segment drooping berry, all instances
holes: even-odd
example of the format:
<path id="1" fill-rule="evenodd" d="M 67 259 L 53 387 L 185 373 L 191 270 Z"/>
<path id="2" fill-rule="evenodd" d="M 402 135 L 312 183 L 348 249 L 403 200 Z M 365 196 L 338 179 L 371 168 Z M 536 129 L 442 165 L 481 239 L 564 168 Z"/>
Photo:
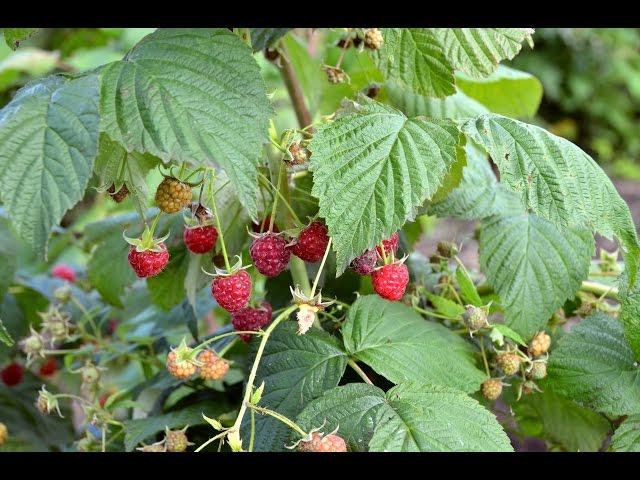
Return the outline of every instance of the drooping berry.
<path id="1" fill-rule="evenodd" d="M 258 308 L 246 307 L 232 314 L 232 323 L 236 331 L 256 331 L 264 327 L 270 323 L 272 318 L 272 306 L 264 300 Z M 247 334 L 239 334 L 240 338 L 245 342 L 249 342 L 253 335 Z"/>
<path id="2" fill-rule="evenodd" d="M 393 251 L 394 255 L 397 250 L 399 241 L 399 236 L 398 232 L 393 233 L 388 239 L 382 240 L 382 243 L 384 247 L 385 255 L 389 256 Z M 383 256 L 382 251 L 379 245 L 375 248 L 381 257 Z"/>
<path id="3" fill-rule="evenodd" d="M 325 436 L 318 432 L 312 432 L 312 439 L 308 441 L 301 441 L 298 445 L 298 451 L 303 452 L 323 452 L 327 453 L 332 452 L 347 452 L 347 448 L 346 443 L 342 437 L 334 434 L 330 434 Z"/>
<path id="4" fill-rule="evenodd" d="M 376 250 L 372 249 L 371 250 L 367 250 L 362 254 L 354 259 L 353 260 L 350 265 L 350 268 L 360 275 L 364 276 L 369 275 L 374 271 L 377 261 L 377 255 Z"/>
<path id="5" fill-rule="evenodd" d="M 73 268 L 65 264 L 57 264 L 51 271 L 51 276 L 57 278 L 62 279 L 72 283 L 76 282 L 76 274 Z"/>
<path id="6" fill-rule="evenodd" d="M 374 291 L 383 298 L 393 301 L 397 301 L 401 299 L 405 293 L 406 287 L 409 281 L 409 275 L 407 265 L 400 263 L 395 263 L 382 266 L 372 272 L 372 279 Z"/>
<path id="7" fill-rule="evenodd" d="M 542 355 L 548 351 L 550 347 L 551 343 L 551 337 L 544 331 L 539 331 L 533 338 L 530 343 L 528 351 L 532 356 L 537 357 Z"/>
<path id="8" fill-rule="evenodd" d="M 205 380 L 220 380 L 225 376 L 229 369 L 229 364 L 225 359 L 221 358 L 212 350 L 205 350 L 200 352 L 197 358 L 202 364 L 200 367 L 200 377 Z"/>
<path id="9" fill-rule="evenodd" d="M 155 201 L 157 206 L 165 213 L 175 213 L 186 207 L 190 204 L 192 197 L 192 189 L 188 184 L 184 183 L 173 177 L 165 177 L 156 190 Z"/>
<path id="10" fill-rule="evenodd" d="M 366 48 L 373 50 L 378 50 L 382 47 L 384 39 L 382 33 L 379 29 L 375 28 L 370 28 L 365 31 L 364 36 L 364 43 Z"/>
<path id="11" fill-rule="evenodd" d="M 218 238 L 218 232 L 214 225 L 207 225 L 201 226 L 185 228 L 183 234 L 183 239 L 186 246 L 191 252 L 198 254 L 203 254 L 212 250 Z"/>
<path id="12" fill-rule="evenodd" d="M 536 380 L 541 380 L 547 376 L 547 367 L 546 362 L 542 361 L 534 361 L 527 372 L 527 377 Z"/>
<path id="13" fill-rule="evenodd" d="M 522 359 L 517 354 L 511 353 L 503 353 L 498 355 L 496 360 L 498 365 L 506 375 L 512 375 L 516 374 L 519 370 Z"/>
<path id="14" fill-rule="evenodd" d="M 165 435 L 166 449 L 169 452 L 184 452 L 187 448 L 187 446 L 193 443 L 189 442 L 185 432 L 188 427 L 183 428 L 185 429 L 179 430 L 169 430 L 168 427 L 165 431 Z"/>
<path id="15" fill-rule="evenodd" d="M 23 379 L 24 373 L 24 368 L 19 363 L 13 362 L 5 367 L 0 373 L 3 383 L 8 386 L 14 386 L 21 383 Z"/>
<path id="16" fill-rule="evenodd" d="M 213 297 L 220 306 L 231 313 L 237 312 L 246 306 L 250 298 L 252 289 L 252 283 L 251 278 L 246 270 L 242 269 L 230 275 L 216 276 L 212 283 L 212 293 Z"/>
<path id="17" fill-rule="evenodd" d="M 493 401 L 497 399 L 501 394 L 503 385 L 501 380 L 496 378 L 490 378 L 483 382 L 481 386 L 481 391 L 483 396 L 488 399 Z"/>
<path id="18" fill-rule="evenodd" d="M 323 257 L 329 241 L 328 231 L 325 225 L 318 221 L 314 221 L 302 230 L 294 244 L 291 248 L 292 253 L 303 260 L 312 263 L 318 262 Z"/>
<path id="19" fill-rule="evenodd" d="M 489 325 L 488 322 L 488 318 L 489 308 L 485 306 L 481 307 L 477 307 L 473 305 L 465 305 L 465 311 L 462 316 L 463 320 L 465 324 L 468 328 L 471 333 L 474 333 L 483 328 Z"/>
<path id="20" fill-rule="evenodd" d="M 115 188 L 115 184 L 112 184 L 107 191 L 109 195 L 116 203 L 120 203 L 125 200 L 129 193 L 128 187 L 124 184 L 122 186 L 116 193 Z"/>
<path id="21" fill-rule="evenodd" d="M 260 233 L 268 231 L 271 219 L 271 215 L 266 215 L 261 222 L 252 222 L 252 231 L 256 233 Z M 273 227 L 271 231 L 274 233 L 279 233 L 280 231 L 277 225 L 274 223 Z"/>
<path id="22" fill-rule="evenodd" d="M 290 258 L 291 253 L 287 246 L 287 242 L 282 235 L 271 233 L 267 233 L 261 235 L 253 240 L 250 249 L 250 255 L 257 270 L 262 274 L 268 277 L 274 277 L 280 274 L 287 268 Z"/>
<path id="23" fill-rule="evenodd" d="M 197 372 L 198 364 L 193 359 L 194 351 L 183 341 L 179 347 L 171 350 L 167 355 L 166 366 L 169 373 L 174 377 L 181 380 L 186 380 Z"/>
<path id="24" fill-rule="evenodd" d="M 50 358 L 44 362 L 41 366 L 39 370 L 40 375 L 43 376 L 50 376 L 56 373 L 57 369 L 58 369 L 57 364 L 55 358 Z"/>
<path id="25" fill-rule="evenodd" d="M 128 260 L 136 275 L 140 278 L 145 278 L 157 275 L 165 268 L 169 261 L 169 253 L 165 244 L 160 242 L 157 246 L 158 251 L 150 250 L 137 251 L 137 247 L 133 246 L 130 249 L 128 256 Z"/>

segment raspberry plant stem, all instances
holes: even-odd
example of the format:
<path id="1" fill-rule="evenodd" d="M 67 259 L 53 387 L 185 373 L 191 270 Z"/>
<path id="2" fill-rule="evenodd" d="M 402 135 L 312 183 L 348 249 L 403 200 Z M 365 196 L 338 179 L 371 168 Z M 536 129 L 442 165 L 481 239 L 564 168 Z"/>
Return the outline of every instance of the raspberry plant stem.
<path id="1" fill-rule="evenodd" d="M 484 347 L 483 340 L 481 337 L 479 340 L 481 352 L 485 369 L 488 378 L 491 378 L 490 371 Z"/>
<path id="2" fill-rule="evenodd" d="M 281 73 L 295 112 L 301 128 L 304 129 L 312 124 L 312 117 L 309 110 L 306 105 L 303 91 L 294 69 L 289 61 L 288 53 L 286 47 L 282 41 L 279 47 L 282 53 L 280 56 L 281 60 Z"/>
<path id="3" fill-rule="evenodd" d="M 299 426 L 293 421 L 281 414 L 272 410 L 252 404 L 248 402 L 247 407 L 256 412 L 269 415 L 277 419 L 288 426 L 297 433 L 303 437 L 306 437 L 308 434 Z"/>
<path id="4" fill-rule="evenodd" d="M 374 385 L 373 383 L 362 369 L 357 364 L 353 359 L 349 358 L 347 362 L 348 365 L 361 377 L 364 382 L 370 385 Z"/>
<path id="5" fill-rule="evenodd" d="M 292 208 L 289 202 L 285 197 L 280 191 L 280 189 L 275 187 L 265 175 L 259 172 L 259 177 L 267 187 L 271 187 L 276 194 L 276 198 L 280 198 L 284 204 L 291 215 L 291 217 L 295 222 L 297 227 L 303 225 L 303 224 L 295 212 Z M 272 213 L 271 219 L 274 218 Z M 275 204 L 275 197 L 274 202 Z"/>
<path id="6" fill-rule="evenodd" d="M 332 239 L 333 238 L 329 238 L 320 266 L 316 275 L 311 290 L 310 297 L 313 297 L 316 289 L 326 261 L 329 252 L 331 247 Z"/>
<path id="7" fill-rule="evenodd" d="M 608 298 L 615 299 L 617 300 L 619 295 L 619 291 L 618 287 L 601 284 L 597 282 L 589 281 L 583 281 L 582 283 L 581 290 L 583 291 L 592 293 L 596 295 L 603 295 Z"/>
<path id="8" fill-rule="evenodd" d="M 215 199 L 213 192 L 214 183 L 215 179 L 215 169 L 210 170 L 211 173 L 209 185 L 209 194 L 210 200 L 215 218 L 216 223 L 216 227 L 218 231 L 221 246 L 226 269 L 229 273 L 231 271 L 231 267 L 229 261 L 225 243 L 224 238 L 224 234 L 221 225 L 219 216 L 217 210 Z"/>
<path id="9" fill-rule="evenodd" d="M 284 168 L 284 164 L 281 160 L 278 170 L 277 182 L 275 190 L 276 195 L 275 196 L 273 202 L 270 219 L 268 230 L 269 232 L 273 231 L 273 228 L 275 217 L 277 210 L 277 206 L 280 193 L 280 189 L 282 181 L 282 176 Z"/>
<path id="10" fill-rule="evenodd" d="M 289 315 L 298 307 L 294 305 L 283 311 L 269 326 L 263 335 L 259 346 L 246 384 L 244 397 L 237 417 L 233 425 L 226 434 L 235 431 L 239 433 L 242 421 L 247 409 L 247 406 L 250 400 L 258 367 L 267 342 L 272 332 L 282 321 L 287 319 Z M 203 445 L 214 440 L 210 439 L 210 440 Z"/>

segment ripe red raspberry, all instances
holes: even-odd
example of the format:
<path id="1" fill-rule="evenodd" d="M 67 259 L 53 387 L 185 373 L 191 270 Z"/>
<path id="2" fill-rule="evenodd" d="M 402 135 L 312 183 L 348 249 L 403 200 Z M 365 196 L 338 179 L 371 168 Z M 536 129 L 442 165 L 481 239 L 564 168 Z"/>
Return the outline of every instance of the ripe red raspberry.
<path id="1" fill-rule="evenodd" d="M 200 352 L 197 358 L 202 364 L 200 367 L 200 377 L 205 380 L 218 380 L 223 378 L 229 370 L 229 363 L 211 350 L 205 350 Z"/>
<path id="2" fill-rule="evenodd" d="M 169 253 L 164 242 L 157 245 L 162 250 L 158 252 L 151 250 L 137 251 L 136 247 L 132 246 L 128 255 L 128 260 L 136 275 L 141 278 L 151 277 L 160 273 L 165 267 L 169 261 Z"/>
<path id="3" fill-rule="evenodd" d="M 317 432 L 313 432 L 311 441 L 301 441 L 298 445 L 298 450 L 302 452 L 347 452 L 347 448 L 345 440 L 338 435 L 332 434 L 324 436 Z"/>
<path id="4" fill-rule="evenodd" d="M 0 373 L 0 375 L 5 385 L 10 386 L 14 386 L 22 382 L 24 374 L 24 370 L 22 366 L 18 363 L 14 362 L 5 367 Z"/>
<path id="5" fill-rule="evenodd" d="M 352 261 L 350 266 L 352 270 L 359 274 L 364 276 L 369 275 L 374 271 L 377 261 L 377 254 L 375 250 L 371 249 L 372 250 L 366 250 L 363 254 L 356 258 Z"/>
<path id="6" fill-rule="evenodd" d="M 403 296 L 409 280 L 408 267 L 404 264 L 400 264 L 396 263 L 383 266 L 372 273 L 372 281 L 375 292 L 383 298 L 394 301 L 400 300 Z"/>
<path id="7" fill-rule="evenodd" d="M 198 254 L 203 254 L 212 250 L 218 238 L 218 230 L 212 225 L 207 225 L 198 227 L 184 228 L 183 239 L 186 246 L 191 252 Z"/>
<path id="8" fill-rule="evenodd" d="M 252 228 L 253 232 L 260 233 L 268 231 L 271 218 L 270 215 L 267 215 L 262 222 L 252 222 Z M 274 221 L 272 232 L 275 233 L 279 233 L 280 231 Z"/>
<path id="9" fill-rule="evenodd" d="M 219 276 L 215 277 L 212 283 L 212 293 L 213 297 L 220 306 L 231 313 L 237 312 L 246 306 L 250 298 L 252 289 L 252 283 L 251 278 L 246 270 L 242 269 L 231 275 Z"/>
<path id="10" fill-rule="evenodd" d="M 248 307 L 236 312 L 232 316 L 232 323 L 236 331 L 256 331 L 264 327 L 270 323 L 272 318 L 272 306 L 264 300 L 259 308 L 252 308 Z M 248 334 L 241 334 L 240 337 L 244 342 L 249 342 L 252 335 Z"/>
<path id="11" fill-rule="evenodd" d="M 65 264 L 58 264 L 52 269 L 51 274 L 53 277 L 65 280 L 72 283 L 76 282 L 76 275 L 74 269 L 69 266 Z"/>
<path id="12" fill-rule="evenodd" d="M 165 177 L 156 190 L 155 201 L 157 206 L 165 213 L 175 213 L 186 207 L 191 203 L 192 195 L 192 189 L 188 184 L 184 183 L 173 177 Z"/>
<path id="13" fill-rule="evenodd" d="M 39 370 L 40 375 L 43 376 L 50 376 L 54 374 L 57 370 L 57 363 L 55 359 L 56 358 L 49 358 L 47 361 L 42 364 Z"/>
<path id="14" fill-rule="evenodd" d="M 115 189 L 115 185 L 112 184 L 107 191 L 110 197 L 117 203 L 121 203 L 129 195 L 129 191 L 126 185 L 124 183 L 122 186 L 116 193 Z"/>
<path id="15" fill-rule="evenodd" d="M 318 262 L 324 255 L 329 240 L 328 231 L 325 225 L 318 221 L 314 221 L 300 232 L 295 244 L 291 248 L 293 254 L 305 261 L 312 263 Z"/>
<path id="16" fill-rule="evenodd" d="M 262 274 L 268 277 L 274 277 L 280 274 L 287 268 L 290 258 L 291 253 L 287 246 L 287 242 L 282 235 L 271 233 L 266 233 L 253 240 L 250 249 L 250 255 L 257 270 Z"/>
<path id="17" fill-rule="evenodd" d="M 171 350 L 167 356 L 166 365 L 167 369 L 172 376 L 181 380 L 187 379 L 196 373 L 197 365 L 187 360 L 183 360 L 179 358 L 179 353 L 175 350 Z"/>
<path id="18" fill-rule="evenodd" d="M 387 239 L 381 241 L 384 247 L 385 253 L 387 256 L 391 254 L 392 251 L 395 255 L 396 250 L 397 251 L 399 239 L 399 235 L 397 231 Z M 382 251 L 379 245 L 375 248 L 381 257 L 383 256 Z"/>

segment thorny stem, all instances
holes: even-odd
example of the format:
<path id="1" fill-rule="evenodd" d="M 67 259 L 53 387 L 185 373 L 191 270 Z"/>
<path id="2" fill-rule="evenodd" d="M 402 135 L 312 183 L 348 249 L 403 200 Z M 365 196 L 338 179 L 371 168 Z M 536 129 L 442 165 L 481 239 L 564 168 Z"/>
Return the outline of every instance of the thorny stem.
<path id="1" fill-rule="evenodd" d="M 365 383 L 372 385 L 374 385 L 373 383 L 362 369 L 357 364 L 353 359 L 348 359 L 347 363 L 362 379 Z"/>
<path id="2" fill-rule="evenodd" d="M 227 272 L 231 272 L 231 268 L 228 257 L 225 244 L 223 231 L 221 227 L 220 219 L 218 214 L 213 189 L 215 177 L 215 170 L 211 168 L 211 174 L 209 186 L 209 194 L 210 200 L 215 218 L 216 224 L 217 229 L 219 234 L 222 251 Z"/>
<path id="3" fill-rule="evenodd" d="M 249 447 L 247 451 L 252 452 L 254 447 L 255 433 L 255 414 L 254 410 L 251 410 L 251 429 Z"/>
<path id="4" fill-rule="evenodd" d="M 332 239 L 333 238 L 329 238 L 326 249 L 319 268 L 313 283 L 311 290 L 310 297 L 313 297 L 315 293 L 319 279 L 323 270 L 327 257 L 331 247 Z"/>
<path id="5" fill-rule="evenodd" d="M 247 405 L 250 409 L 257 411 L 256 412 L 269 415 L 277 419 L 288 426 L 301 436 L 305 438 L 308 434 L 299 426 L 296 423 L 285 416 L 278 413 L 272 410 L 254 405 L 248 402 Z"/>
<path id="6" fill-rule="evenodd" d="M 279 315 L 269 326 L 263 335 L 259 346 L 246 384 L 244 398 L 237 417 L 233 425 L 227 433 L 235 431 L 239 432 L 241 424 L 251 396 L 253 392 L 253 388 L 257 370 L 267 342 L 274 329 L 294 311 L 298 307 L 294 305 L 288 308 Z"/>

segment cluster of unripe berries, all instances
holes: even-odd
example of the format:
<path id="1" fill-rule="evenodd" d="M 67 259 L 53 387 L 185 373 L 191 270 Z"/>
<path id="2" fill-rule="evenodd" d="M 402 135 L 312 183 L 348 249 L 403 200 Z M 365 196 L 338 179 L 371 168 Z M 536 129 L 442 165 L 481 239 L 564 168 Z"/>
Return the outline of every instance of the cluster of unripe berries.
<path id="1" fill-rule="evenodd" d="M 178 430 L 170 430 L 169 428 L 165 428 L 165 436 L 163 440 L 152 444 L 137 448 L 138 451 L 147 452 L 184 452 L 189 445 L 193 445 L 193 443 L 189 441 L 186 434 L 188 426 Z"/>
<path id="2" fill-rule="evenodd" d="M 179 347 L 170 351 L 167 356 L 166 365 L 168 372 L 174 377 L 180 380 L 186 380 L 196 374 L 204 380 L 220 380 L 225 376 L 229 369 L 229 363 L 217 355 L 212 349 L 206 349 L 199 351 L 186 346 L 184 342 Z"/>
<path id="3" fill-rule="evenodd" d="M 496 357 L 496 365 L 501 369 L 505 376 L 509 376 L 516 375 L 520 370 L 523 363 L 527 364 L 524 373 L 524 381 L 520 386 L 520 393 L 528 394 L 539 389 L 534 381 L 544 379 L 547 374 L 547 368 L 545 356 L 549 349 L 551 344 L 551 338 L 546 332 L 540 331 L 534 336 L 529 345 L 527 350 L 528 356 L 519 350 L 503 352 L 499 353 Z M 503 383 L 501 378 L 490 378 L 483 382 L 481 386 L 481 391 L 484 397 L 490 400 L 495 400 L 502 394 Z"/>

